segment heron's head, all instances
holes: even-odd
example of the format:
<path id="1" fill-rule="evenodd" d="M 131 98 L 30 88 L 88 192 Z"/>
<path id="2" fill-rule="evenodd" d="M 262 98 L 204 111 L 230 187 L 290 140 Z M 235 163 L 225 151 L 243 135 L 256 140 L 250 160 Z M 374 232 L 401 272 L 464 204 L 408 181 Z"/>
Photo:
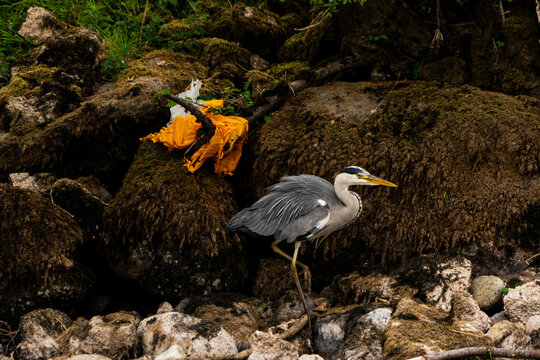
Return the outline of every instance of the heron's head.
<path id="1" fill-rule="evenodd" d="M 373 186 L 378 185 L 393 187 L 397 187 L 397 185 L 373 175 L 372 176 L 369 172 L 362 168 L 357 166 L 349 166 L 342 171 L 338 176 L 348 183 L 352 185 L 369 185 Z"/>

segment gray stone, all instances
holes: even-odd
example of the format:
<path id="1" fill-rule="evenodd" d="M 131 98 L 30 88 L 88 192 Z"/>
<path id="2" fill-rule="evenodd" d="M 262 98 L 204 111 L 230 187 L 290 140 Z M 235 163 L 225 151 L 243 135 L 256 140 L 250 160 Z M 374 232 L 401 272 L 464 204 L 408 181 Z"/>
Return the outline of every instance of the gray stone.
<path id="1" fill-rule="evenodd" d="M 434 276 L 435 279 L 438 279 L 438 283 L 431 289 L 425 293 L 426 301 L 430 304 L 445 312 L 450 312 L 452 305 L 452 300 L 454 293 L 462 291 L 467 291 L 471 284 L 471 270 L 472 272 L 471 262 L 467 259 L 462 257 L 458 257 L 440 264 Z"/>
<path id="2" fill-rule="evenodd" d="M 62 356 L 56 357 L 51 360 L 110 360 L 112 359 L 106 356 L 95 354 L 78 354 L 76 355 L 66 356 Z"/>
<path id="3" fill-rule="evenodd" d="M 252 351 L 251 355 L 249 356 L 248 360 L 297 360 L 299 356 L 298 349 L 293 344 L 281 339 L 277 336 L 259 331 L 257 331 L 250 337 L 249 341 Z"/>
<path id="4" fill-rule="evenodd" d="M 297 360 L 326 360 L 320 356 L 321 355 L 313 354 L 304 354 Z"/>
<path id="5" fill-rule="evenodd" d="M 453 299 L 452 306 L 454 316 L 453 319 L 453 324 L 462 331 L 480 332 L 484 333 L 489 329 L 491 324 L 489 316 L 482 311 L 473 297 L 467 292 L 462 291 L 455 294 Z"/>
<path id="6" fill-rule="evenodd" d="M 59 35 L 60 25 L 56 19 L 56 18 L 43 8 L 39 7 L 33 7 L 28 10 L 27 17 L 25 21 L 22 25 L 18 33 L 22 37 L 36 44 L 40 44 L 51 38 Z"/>
<path id="7" fill-rule="evenodd" d="M 214 324 L 202 320 L 193 316 L 176 312 L 169 312 L 151 316 L 142 320 L 137 329 L 138 336 L 142 339 L 143 354 L 155 357 L 166 351 L 173 345 L 180 345 L 187 356 L 196 357 L 203 357 L 210 354 L 219 354 L 232 355 L 237 353 L 235 342 L 231 335 L 222 328 Z"/>
<path id="8" fill-rule="evenodd" d="M 525 325 L 531 316 L 540 315 L 540 280 L 536 281 L 529 282 L 513 289 L 509 289 L 508 293 L 504 296 L 503 300 L 505 312 L 507 313 L 510 320 L 514 322 L 518 321 Z"/>
<path id="9" fill-rule="evenodd" d="M 59 348 L 62 354 L 66 355 L 85 354 L 97 354 L 106 356 L 116 359 L 126 359 L 134 357 L 138 351 L 139 341 L 137 334 L 137 326 L 140 320 L 139 316 L 130 313 L 118 312 L 102 316 L 95 316 L 88 320 L 81 318 L 77 319 L 72 325 L 58 340 Z"/>
<path id="10" fill-rule="evenodd" d="M 15 187 L 34 192 L 39 192 L 39 189 L 36 183 L 35 178 L 28 173 L 23 172 L 21 173 L 13 173 L 9 175 L 9 183 Z"/>
<path id="11" fill-rule="evenodd" d="M 178 360 L 185 359 L 186 355 L 184 351 L 181 346 L 177 345 L 172 345 L 170 348 L 156 357 L 155 360 Z"/>
<path id="12" fill-rule="evenodd" d="M 531 339 L 525 332 L 525 326 L 519 323 L 513 323 L 507 320 L 503 320 L 492 326 L 486 334 L 493 342 L 495 346 L 503 348 L 522 350 L 532 350 Z"/>
<path id="13" fill-rule="evenodd" d="M 39 360 L 50 359 L 58 354 L 58 348 L 56 340 L 66 328 L 68 328 L 72 322 L 68 315 L 58 310 L 48 308 L 44 309 L 35 310 L 22 316 L 20 320 L 20 331 L 21 341 L 17 347 L 21 359 L 30 360 Z"/>
<path id="14" fill-rule="evenodd" d="M 480 309 L 485 310 L 492 308 L 500 302 L 502 295 L 502 290 L 505 285 L 503 281 L 498 277 L 494 276 L 487 275 L 489 276 L 480 276 L 474 279 L 471 284 L 471 290 L 472 294 L 478 303 Z"/>
<path id="15" fill-rule="evenodd" d="M 529 334 L 540 329 L 540 315 L 536 315 L 532 316 L 527 320 L 526 327 L 526 332 Z"/>
<path id="16" fill-rule="evenodd" d="M 372 311 L 362 317 L 363 321 L 370 323 L 375 327 L 375 329 L 381 333 L 383 333 L 390 320 L 392 316 L 392 309 L 388 308 L 380 308 Z"/>

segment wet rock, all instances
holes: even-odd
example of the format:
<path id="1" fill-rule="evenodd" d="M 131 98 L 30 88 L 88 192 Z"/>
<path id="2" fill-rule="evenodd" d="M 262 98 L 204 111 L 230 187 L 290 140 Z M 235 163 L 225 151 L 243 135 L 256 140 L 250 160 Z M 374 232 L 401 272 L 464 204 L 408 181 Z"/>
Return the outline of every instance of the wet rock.
<path id="1" fill-rule="evenodd" d="M 137 333 L 137 328 L 140 318 L 136 315 L 128 313 L 119 312 L 101 316 L 94 316 L 89 321 L 80 317 L 56 340 L 61 354 L 65 355 L 88 354 L 97 354 L 107 356 L 114 359 L 125 359 L 132 358 L 138 353 L 139 340 Z"/>
<path id="2" fill-rule="evenodd" d="M 482 334 L 464 332 L 448 323 L 448 315 L 431 305 L 420 304 L 410 299 L 403 299 L 398 304 L 393 317 L 385 330 L 384 359 L 406 359 L 432 352 L 438 352 L 457 348 L 473 346 L 491 346 L 491 340 Z"/>
<path id="3" fill-rule="evenodd" d="M 76 252 L 83 244 L 82 232 L 77 222 L 61 209 L 39 194 L 18 189 L 10 185 L 0 183 L 0 220 L 0 257 L 0 309 L 0 317 L 6 319 L 16 316 L 42 306 L 53 306 L 58 309 L 67 310 L 86 295 L 93 282 L 93 274 L 74 261 Z"/>
<path id="4" fill-rule="evenodd" d="M 203 357 L 206 355 L 215 354 L 234 355 L 237 351 L 233 338 L 222 328 L 192 316 L 175 312 L 170 312 L 151 316 L 142 320 L 139 325 L 137 331 L 139 337 L 141 337 L 143 353 L 150 356 L 155 357 L 166 351 L 172 346 L 176 344 L 181 346 L 182 350 L 187 356 L 198 357 Z"/>
<path id="5" fill-rule="evenodd" d="M 491 324 L 489 316 L 482 311 L 473 297 L 466 291 L 454 293 L 452 301 L 452 311 L 454 316 L 453 321 L 453 325 L 460 329 L 462 331 L 478 332 L 485 333 L 490 328 Z"/>
<path id="6" fill-rule="evenodd" d="M 252 352 L 248 359 L 249 360 L 276 360 L 280 359 L 287 360 L 295 360 L 299 358 L 298 350 L 294 345 L 273 335 L 259 331 L 257 331 L 250 337 L 249 342 Z"/>
<path id="7" fill-rule="evenodd" d="M 487 310 L 495 306 L 500 302 L 502 295 L 502 290 L 505 285 L 503 281 L 499 278 L 495 276 L 480 276 L 472 280 L 471 286 L 471 290 L 472 294 L 478 303 L 478 306 L 483 310 Z"/>
<path id="8" fill-rule="evenodd" d="M 21 358 L 29 360 L 43 360 L 55 357 L 58 353 L 58 348 L 56 340 L 62 333 L 67 328 L 71 325 L 72 321 L 66 314 L 58 310 L 48 308 L 33 311 L 22 316 L 20 320 L 20 342 L 17 346 L 17 350 Z"/>
<path id="9" fill-rule="evenodd" d="M 519 323 L 515 323 L 505 320 L 497 323 L 490 328 L 486 335 L 486 336 L 490 338 L 495 346 L 502 348 L 515 349 L 521 350 L 528 349 L 533 349 L 531 345 L 531 338 L 525 333 L 525 329 L 523 325 Z"/>
<path id="10" fill-rule="evenodd" d="M 225 230 L 225 226 L 237 210 L 230 185 L 205 166 L 192 175 L 183 165 L 183 152 L 169 152 L 160 144 L 143 142 L 114 201 L 105 211 L 106 247 L 112 269 L 121 277 L 135 281 L 150 292 L 162 295 L 180 297 L 219 291 L 233 291 L 241 287 L 247 279 L 247 262 L 238 236 Z"/>
<path id="11" fill-rule="evenodd" d="M 52 38 L 59 36 L 63 28 L 56 18 L 43 8 L 39 7 L 33 7 L 28 9 L 28 16 L 17 33 L 25 39 L 36 44 L 40 44 Z"/>
<path id="12" fill-rule="evenodd" d="M 507 294 L 503 298 L 505 312 L 506 312 L 510 320 L 514 322 L 520 322 L 525 325 L 531 316 L 540 315 L 540 280 L 536 281 L 529 282 L 513 289 L 509 289 Z"/>
<path id="13" fill-rule="evenodd" d="M 525 180 L 529 175 L 537 179 L 540 163 L 530 154 L 540 152 L 540 117 L 535 109 L 538 105 L 535 100 L 482 91 L 470 86 L 440 88 L 432 83 L 414 82 L 390 91 L 392 84 L 356 83 L 335 83 L 305 89 L 273 115 L 273 120 L 263 125 L 256 138 L 250 141 L 255 160 L 250 182 L 258 197 L 264 194 L 264 189 L 285 175 L 314 174 L 331 181 L 339 171 L 354 162 L 372 173 L 397 183 L 400 187 L 393 189 L 360 187 L 356 189 L 363 198 L 364 210 L 355 223 L 328 237 L 316 251 L 318 263 L 328 265 L 312 269 L 316 278 L 321 268 L 333 269 L 335 273 L 326 275 L 330 280 L 335 274 L 352 272 L 355 266 L 373 256 L 381 256 L 387 261 L 418 253 L 461 248 L 474 238 L 480 248 L 488 249 L 506 245 L 517 246 L 514 239 L 518 238 L 523 247 L 538 249 L 538 239 L 532 235 L 535 223 L 534 208 L 540 200 L 540 183 Z M 380 100 L 384 96 L 385 100 L 375 113 L 363 117 L 354 115 L 353 109 L 358 109 L 357 99 L 373 97 Z M 328 101 L 316 101 L 328 92 L 345 94 Z M 457 171 L 465 176 L 460 186 L 452 177 Z M 337 117 L 326 115 L 332 107 L 345 116 Z M 324 254 L 333 256 L 340 262 L 324 261 Z M 449 301 L 442 290 L 440 296 L 447 309 Z M 514 119 L 516 112 L 521 114 L 517 124 Z M 497 236 L 497 228 L 505 235 Z M 497 134 L 504 134 L 496 142 Z M 503 156 L 499 149 L 506 149 Z"/>

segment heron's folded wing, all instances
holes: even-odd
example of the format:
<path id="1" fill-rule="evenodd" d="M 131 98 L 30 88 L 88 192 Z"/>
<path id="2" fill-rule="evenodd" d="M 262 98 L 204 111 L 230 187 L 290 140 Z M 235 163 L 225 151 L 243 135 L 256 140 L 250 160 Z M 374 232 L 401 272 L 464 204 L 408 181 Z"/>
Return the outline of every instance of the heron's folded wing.
<path id="1" fill-rule="evenodd" d="M 313 195 L 305 192 L 287 190 L 282 192 L 280 188 L 274 188 L 271 192 L 264 196 L 251 207 L 243 210 L 236 215 L 229 223 L 227 227 L 230 230 L 239 230 L 264 236 L 273 236 L 278 240 L 288 239 L 289 241 L 300 240 L 304 240 L 314 235 L 327 224 L 330 218 L 330 212 L 327 203 Z"/>

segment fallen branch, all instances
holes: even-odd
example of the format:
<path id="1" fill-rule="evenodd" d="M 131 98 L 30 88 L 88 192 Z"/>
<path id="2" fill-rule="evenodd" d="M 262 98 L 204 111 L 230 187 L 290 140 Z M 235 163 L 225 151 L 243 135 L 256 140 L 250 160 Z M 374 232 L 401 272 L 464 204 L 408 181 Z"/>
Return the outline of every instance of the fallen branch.
<path id="1" fill-rule="evenodd" d="M 162 94 L 160 95 L 180 105 L 190 112 L 193 116 L 194 115 L 198 122 L 202 124 L 209 139 L 212 138 L 215 132 L 215 127 L 209 118 L 204 115 L 200 110 L 198 106 L 196 106 L 193 102 L 167 94 Z"/>
<path id="2" fill-rule="evenodd" d="M 432 353 L 409 359 L 410 360 L 436 360 L 457 359 L 469 356 L 487 355 L 491 357 L 522 358 L 520 359 L 540 359 L 540 350 L 520 350 L 496 348 L 478 347 L 469 347 L 436 353 Z"/>

